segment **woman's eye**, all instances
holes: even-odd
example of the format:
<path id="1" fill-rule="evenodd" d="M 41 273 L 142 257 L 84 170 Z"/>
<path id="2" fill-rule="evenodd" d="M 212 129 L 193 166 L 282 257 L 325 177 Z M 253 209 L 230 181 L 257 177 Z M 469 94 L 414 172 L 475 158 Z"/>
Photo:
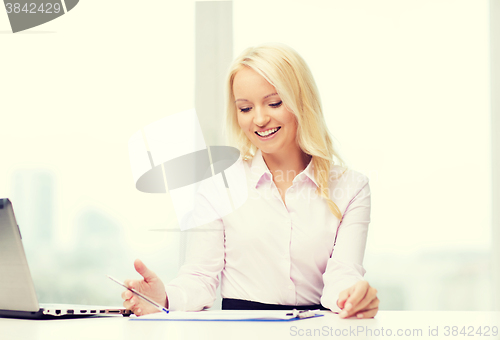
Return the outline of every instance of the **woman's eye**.
<path id="1" fill-rule="evenodd" d="M 249 112 L 251 108 L 240 108 L 239 111 L 244 113 Z"/>
<path id="2" fill-rule="evenodd" d="M 269 104 L 269 105 L 274 108 L 280 107 L 282 103 L 282 101 L 281 101 L 277 103 Z"/>

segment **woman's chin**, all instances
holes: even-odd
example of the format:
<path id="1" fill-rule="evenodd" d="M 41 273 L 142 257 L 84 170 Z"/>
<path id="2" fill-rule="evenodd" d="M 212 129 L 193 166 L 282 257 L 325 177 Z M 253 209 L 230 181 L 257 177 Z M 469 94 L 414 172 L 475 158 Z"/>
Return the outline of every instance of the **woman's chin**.
<path id="1" fill-rule="evenodd" d="M 282 153 L 286 149 L 282 142 L 278 139 L 273 139 L 266 141 L 262 141 L 259 139 L 255 140 L 253 140 L 252 143 L 265 154 L 277 154 Z"/>
<path id="2" fill-rule="evenodd" d="M 260 146 L 262 147 L 258 147 L 264 155 L 265 154 L 279 154 L 280 152 L 280 148 L 265 146 Z"/>

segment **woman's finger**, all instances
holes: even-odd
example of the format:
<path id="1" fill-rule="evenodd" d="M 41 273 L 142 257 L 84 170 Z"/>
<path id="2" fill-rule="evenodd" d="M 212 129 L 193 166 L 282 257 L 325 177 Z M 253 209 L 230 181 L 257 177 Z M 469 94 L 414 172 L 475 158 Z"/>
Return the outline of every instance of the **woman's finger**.
<path id="1" fill-rule="evenodd" d="M 369 287 L 366 294 L 362 300 L 360 301 L 349 310 L 348 311 L 349 316 L 354 314 L 360 311 L 373 308 L 374 307 L 369 307 L 376 298 L 377 300 L 377 291 L 374 287 Z"/>
<path id="2" fill-rule="evenodd" d="M 380 303 L 380 299 L 379 301 L 378 297 L 375 297 L 374 301 L 373 299 L 372 302 L 364 309 L 366 310 L 375 309 L 373 308 L 378 308 Z"/>
<path id="3" fill-rule="evenodd" d="M 337 301 L 337 306 L 342 309 L 344 308 L 344 305 L 346 301 L 349 297 L 349 293 L 350 289 L 347 289 L 343 291 L 339 294 L 339 297 Z"/>
<path id="4" fill-rule="evenodd" d="M 140 300 L 135 297 L 133 297 L 133 298 L 129 300 L 124 300 L 123 305 L 126 309 L 130 309 L 135 315 L 139 316 L 144 314 L 145 308 L 143 307 L 147 307 L 142 304 Z"/>
<path id="5" fill-rule="evenodd" d="M 129 287 L 130 288 L 135 288 L 137 287 L 137 283 L 136 280 L 128 279 L 127 278 L 124 282 L 125 286 Z"/>
<path id="6" fill-rule="evenodd" d="M 156 274 L 145 266 L 145 265 L 141 260 L 137 259 L 134 262 L 134 266 L 137 272 L 142 276 L 143 276 L 145 282 L 149 282 L 157 278 Z"/>
<path id="7" fill-rule="evenodd" d="M 372 318 L 376 315 L 378 311 L 378 307 L 371 309 L 360 312 L 356 314 L 356 317 L 360 319 L 363 318 Z"/>
<path id="8" fill-rule="evenodd" d="M 131 299 L 133 295 L 129 290 L 124 290 L 126 291 L 123 291 L 121 295 L 122 299 L 127 300 Z"/>
<path id="9" fill-rule="evenodd" d="M 133 306 L 134 307 L 132 303 L 128 300 L 126 300 L 123 302 L 123 306 L 127 309 L 133 310 Z"/>
<path id="10" fill-rule="evenodd" d="M 352 314 L 351 310 L 354 310 L 354 307 L 358 305 L 361 300 L 365 297 L 368 291 L 369 285 L 367 281 L 358 281 L 354 286 L 354 288 L 352 292 L 346 302 L 344 306 L 344 310 L 348 312 L 350 314 Z"/>
<path id="11" fill-rule="evenodd" d="M 380 301 L 376 296 L 369 305 L 353 314 L 353 315 L 355 314 L 356 316 L 364 312 L 376 309 L 378 309 Z"/>

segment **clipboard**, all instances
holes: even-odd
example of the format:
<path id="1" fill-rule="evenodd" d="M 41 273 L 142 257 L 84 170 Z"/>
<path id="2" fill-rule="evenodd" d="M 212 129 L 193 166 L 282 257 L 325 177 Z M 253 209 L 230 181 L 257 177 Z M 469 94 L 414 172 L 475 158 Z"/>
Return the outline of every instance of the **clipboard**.
<path id="1" fill-rule="evenodd" d="M 131 318 L 130 321 L 213 321 L 262 322 L 287 322 L 325 316 L 318 311 L 320 310 L 307 310 L 303 311 L 295 310 L 289 312 L 285 311 L 247 311 L 235 310 L 233 311 L 227 311 L 223 312 L 219 311 L 202 311 L 190 312 L 170 311 L 168 314 L 164 313 L 157 313 Z"/>

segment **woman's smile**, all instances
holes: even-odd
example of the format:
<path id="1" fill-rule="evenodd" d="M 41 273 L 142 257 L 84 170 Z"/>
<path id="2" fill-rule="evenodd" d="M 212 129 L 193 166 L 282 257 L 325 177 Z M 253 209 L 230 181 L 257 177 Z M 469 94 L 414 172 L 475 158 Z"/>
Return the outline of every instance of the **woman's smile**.
<path id="1" fill-rule="evenodd" d="M 281 128 L 282 127 L 275 127 L 277 128 L 273 128 L 259 131 L 255 131 L 255 134 L 263 141 L 271 139 L 276 135 Z"/>

